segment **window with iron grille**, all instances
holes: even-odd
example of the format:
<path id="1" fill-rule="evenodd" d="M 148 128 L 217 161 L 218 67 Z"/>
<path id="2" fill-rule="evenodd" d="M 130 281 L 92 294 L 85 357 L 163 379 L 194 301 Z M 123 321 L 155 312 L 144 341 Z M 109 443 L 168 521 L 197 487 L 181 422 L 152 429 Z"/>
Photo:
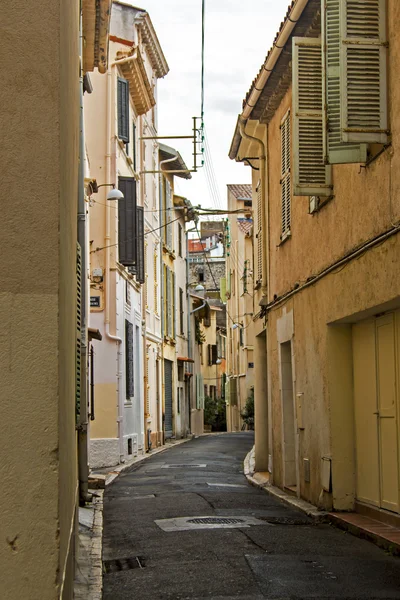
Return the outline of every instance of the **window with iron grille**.
<path id="1" fill-rule="evenodd" d="M 291 221 L 291 183 L 290 162 L 291 142 L 290 119 L 290 111 L 288 111 L 282 121 L 281 126 L 281 213 L 282 223 L 281 239 L 284 239 L 290 235 Z"/>

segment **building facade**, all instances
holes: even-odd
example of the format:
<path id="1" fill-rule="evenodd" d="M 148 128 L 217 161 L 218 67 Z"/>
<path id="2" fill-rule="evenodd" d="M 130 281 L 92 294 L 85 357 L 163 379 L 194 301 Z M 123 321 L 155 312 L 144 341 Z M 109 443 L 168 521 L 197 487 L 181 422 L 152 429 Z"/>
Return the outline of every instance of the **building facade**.
<path id="1" fill-rule="evenodd" d="M 9 200 L 4 204 L 0 241 L 3 259 L 0 271 L 0 310 L 2 322 L 0 341 L 0 368 L 2 375 L 2 453 L 6 458 L 1 467 L 2 482 L 0 500 L 2 511 L 0 560 L 2 565 L 1 591 L 4 598 L 72 599 L 79 496 L 78 461 L 79 450 L 77 428 L 80 416 L 77 366 L 80 353 L 77 342 L 82 332 L 78 316 L 78 298 L 82 289 L 77 275 L 78 247 L 78 194 L 84 197 L 79 165 L 84 163 L 81 148 L 79 99 L 83 75 L 107 64 L 107 52 L 103 52 L 101 65 L 98 59 L 99 44 L 107 49 L 109 2 L 100 1 L 97 8 L 105 26 L 100 30 L 87 2 L 60 1 L 56 8 L 48 3 L 24 3 L 24 9 L 30 13 L 28 30 L 15 5 L 3 6 L 2 25 L 7 33 L 0 42 L 3 60 L 3 84 L 1 91 L 2 164 L 4 168 L 1 185 Z M 83 57 L 79 42 L 80 38 L 89 38 L 92 32 L 94 37 Z M 34 52 L 36 57 L 34 69 L 26 69 Z M 19 60 L 15 62 L 15 49 L 18 45 Z"/>
<path id="2" fill-rule="evenodd" d="M 370 12 L 359 2 L 352 14 L 347 1 L 332 0 L 321 2 L 293 2 L 262 68 L 247 95 L 231 145 L 230 158 L 258 156 L 252 167 L 253 195 L 258 201 L 259 224 L 255 228 L 262 232 L 260 289 L 254 291 L 261 310 L 259 322 L 265 325 L 264 349 L 255 350 L 267 375 L 263 383 L 255 372 L 256 410 L 256 463 L 261 471 L 268 463 L 273 483 L 321 507 L 363 512 L 385 520 L 399 513 L 399 307 L 399 241 L 400 203 L 396 194 L 399 126 L 394 103 L 398 93 L 398 39 L 396 27 L 400 9 L 395 1 L 369 3 Z M 257 386 L 268 388 L 267 396 L 257 393 Z M 370 70 L 375 76 L 370 80 L 361 75 Z"/>
<path id="3" fill-rule="evenodd" d="M 163 335 L 162 358 L 163 373 L 162 377 L 163 387 L 163 421 L 165 438 L 179 439 L 187 436 L 191 429 L 190 379 L 193 375 L 193 360 L 189 352 L 189 335 L 188 304 L 186 224 L 195 217 L 190 201 L 174 193 L 174 184 L 175 176 L 191 180 L 191 174 L 180 154 L 174 149 L 164 144 L 160 144 L 161 187 L 160 202 L 160 213 L 163 225 L 161 262 L 162 276 L 162 316 Z"/>
<path id="4" fill-rule="evenodd" d="M 254 384 L 254 315 L 253 296 L 254 286 L 252 198 L 252 186 L 248 184 L 229 184 L 227 188 L 229 217 L 226 223 L 225 237 L 226 255 L 226 289 L 227 331 L 227 384 L 228 388 L 227 403 L 227 425 L 228 431 L 239 431 L 243 425 L 241 414 L 245 408 L 247 399 L 253 394 Z"/>
<path id="5" fill-rule="evenodd" d="M 167 74 L 168 67 L 148 13 L 122 3 L 113 2 L 110 30 L 110 62 L 106 77 L 92 77 L 93 92 L 85 98 L 86 134 L 91 180 L 87 187 L 90 198 L 90 297 L 91 305 L 90 326 L 104 334 L 96 352 L 94 369 L 95 387 L 95 417 L 90 426 L 90 460 L 93 467 L 114 465 L 129 459 L 149 448 L 151 442 L 162 443 L 162 429 L 160 408 L 161 388 L 159 361 L 161 353 L 161 317 L 159 312 L 160 292 L 158 285 L 160 270 L 153 268 L 153 256 L 161 253 L 159 228 L 161 224 L 158 209 L 158 161 L 156 101 L 157 80 Z M 106 199 L 113 184 L 124 196 L 116 200 Z"/>

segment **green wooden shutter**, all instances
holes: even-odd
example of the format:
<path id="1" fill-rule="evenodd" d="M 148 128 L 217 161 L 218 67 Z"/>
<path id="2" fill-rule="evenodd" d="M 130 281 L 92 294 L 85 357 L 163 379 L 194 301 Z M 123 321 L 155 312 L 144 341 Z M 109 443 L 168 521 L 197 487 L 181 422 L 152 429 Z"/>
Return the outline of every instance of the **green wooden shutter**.
<path id="1" fill-rule="evenodd" d="M 118 137 L 123 141 L 127 143 L 129 142 L 129 82 L 124 79 L 119 77 L 117 81 L 117 102 L 118 124 Z"/>
<path id="2" fill-rule="evenodd" d="M 136 239 L 137 243 L 136 254 L 136 278 L 137 282 L 142 284 L 145 283 L 145 263 L 144 254 L 145 256 L 144 246 L 145 242 L 144 237 L 144 208 L 137 206 L 136 209 L 136 222 L 137 234 Z"/>
<path id="3" fill-rule="evenodd" d="M 82 258 L 81 247 L 79 243 L 77 243 L 76 250 L 76 362 L 76 371 L 75 375 L 76 387 L 75 402 L 76 410 L 76 420 L 78 421 L 80 416 L 81 398 L 81 387 L 84 383 L 81 379 L 81 342 L 82 320 Z"/>
<path id="4" fill-rule="evenodd" d="M 330 196 L 332 192 L 331 177 L 331 166 L 325 164 L 323 142 L 323 116 L 322 93 L 322 58 L 321 43 L 320 39 L 295 37 L 292 41 L 293 49 L 293 66 L 292 70 L 293 84 L 293 143 L 294 147 L 293 156 L 294 160 L 293 169 L 293 194 L 301 196 Z"/>
<path id="5" fill-rule="evenodd" d="M 176 285 L 175 274 L 172 270 L 171 274 L 172 284 L 171 296 L 172 296 L 172 307 L 173 323 L 172 336 L 175 340 L 176 334 Z"/>
<path id="6" fill-rule="evenodd" d="M 387 143 L 388 139 L 387 90 L 387 44 L 386 21 L 386 0 L 341 0 L 341 43 L 340 47 L 341 55 L 341 77 L 343 84 L 341 90 L 341 102 L 343 109 L 342 132 L 342 138 L 344 142 Z"/>
<path id="7" fill-rule="evenodd" d="M 343 84 L 340 66 L 340 25 L 341 21 L 340 16 L 341 0 L 323 0 L 322 5 L 322 28 L 323 50 L 323 105 L 326 111 L 325 121 L 327 125 L 323 128 L 325 160 L 328 164 L 362 163 L 367 160 L 367 146 L 363 144 L 350 144 L 342 142 L 342 121 L 341 88 Z"/>
<path id="8" fill-rule="evenodd" d="M 172 222 L 171 224 L 172 216 L 172 192 L 170 184 L 166 179 L 165 185 L 166 191 L 166 224 L 167 222 L 166 229 L 166 243 L 167 247 L 171 250 L 173 249 L 172 230 Z"/>

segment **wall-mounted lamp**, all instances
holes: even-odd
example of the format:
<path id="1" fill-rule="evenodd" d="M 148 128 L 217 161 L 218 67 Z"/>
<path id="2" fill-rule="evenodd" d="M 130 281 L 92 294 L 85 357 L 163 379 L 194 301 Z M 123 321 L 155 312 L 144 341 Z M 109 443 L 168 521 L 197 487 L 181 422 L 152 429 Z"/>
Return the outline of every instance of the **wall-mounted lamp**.
<path id="1" fill-rule="evenodd" d="M 92 193 L 97 193 L 100 187 L 112 187 L 112 190 L 109 191 L 106 197 L 106 200 L 109 201 L 123 199 L 124 197 L 123 193 L 118 189 L 116 188 L 114 183 L 111 184 L 107 183 L 98 185 L 95 179 L 89 182 L 89 188 L 88 193 L 89 197 Z"/>
<path id="2" fill-rule="evenodd" d="M 232 330 L 233 330 L 241 326 L 241 324 L 239 323 L 234 323 L 232 326 Z"/>

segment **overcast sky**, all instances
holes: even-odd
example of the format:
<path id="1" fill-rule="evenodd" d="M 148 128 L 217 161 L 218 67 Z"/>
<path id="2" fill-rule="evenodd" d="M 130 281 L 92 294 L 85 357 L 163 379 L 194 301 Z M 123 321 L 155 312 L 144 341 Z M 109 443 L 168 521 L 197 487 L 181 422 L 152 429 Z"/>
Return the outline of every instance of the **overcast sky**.
<path id="1" fill-rule="evenodd" d="M 205 105 L 204 118 L 218 190 L 222 205 L 226 207 L 226 183 L 250 183 L 250 168 L 230 160 L 228 154 L 235 127 L 237 116 L 241 112 L 242 101 L 266 56 L 289 4 L 288 0 L 206 0 L 205 37 Z M 168 75 L 158 83 L 158 125 L 159 135 L 186 135 L 191 133 L 192 117 L 200 115 L 201 35 L 201 0 L 139 0 L 131 3 L 148 11 L 170 68 Z M 189 198 L 193 204 L 201 204 L 204 208 L 215 205 L 208 189 L 206 172 L 202 168 L 189 182 L 179 179 L 176 192 Z M 165 140 L 165 143 L 179 149 L 188 167 L 192 167 L 192 148 L 187 141 Z"/>

